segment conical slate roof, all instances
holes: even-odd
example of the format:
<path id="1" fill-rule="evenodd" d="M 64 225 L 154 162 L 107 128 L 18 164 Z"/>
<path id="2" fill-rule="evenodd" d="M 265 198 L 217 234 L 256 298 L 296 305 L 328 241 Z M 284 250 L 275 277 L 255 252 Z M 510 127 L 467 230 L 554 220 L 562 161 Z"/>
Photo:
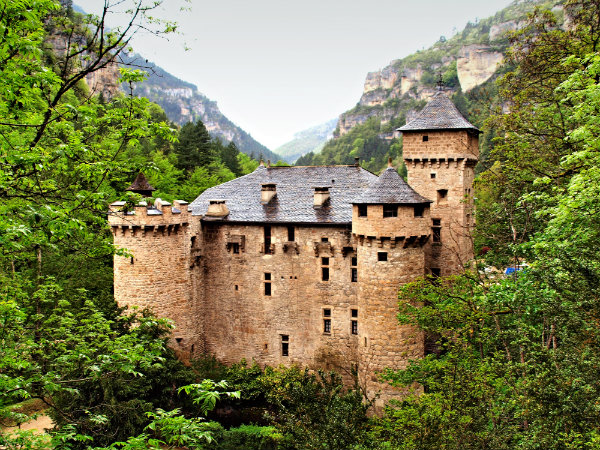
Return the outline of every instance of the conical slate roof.
<path id="1" fill-rule="evenodd" d="M 431 201 L 423 197 L 412 188 L 401 178 L 393 167 L 389 167 L 365 190 L 366 191 L 353 202 L 355 204 L 410 204 L 431 203 Z"/>
<path id="2" fill-rule="evenodd" d="M 440 90 L 434 95 L 432 99 L 419 114 L 416 118 L 396 130 L 401 131 L 419 131 L 448 129 L 461 130 L 470 130 L 479 133 L 479 130 L 465 119 L 448 97 Z"/>
<path id="3" fill-rule="evenodd" d="M 137 192 L 141 191 L 146 192 L 150 191 L 155 191 L 154 187 L 150 185 L 142 172 L 139 172 L 136 178 L 130 186 L 125 190 L 130 191 Z"/>

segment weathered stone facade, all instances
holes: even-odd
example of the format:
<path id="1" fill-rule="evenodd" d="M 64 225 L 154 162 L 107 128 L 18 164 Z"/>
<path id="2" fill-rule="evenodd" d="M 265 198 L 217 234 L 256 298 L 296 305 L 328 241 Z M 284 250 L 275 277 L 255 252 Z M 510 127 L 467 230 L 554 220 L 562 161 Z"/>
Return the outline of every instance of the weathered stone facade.
<path id="1" fill-rule="evenodd" d="M 121 201 L 112 205 L 110 219 L 116 247 L 128 249 L 132 256 L 115 256 L 115 295 L 119 304 L 152 308 L 158 315 L 171 318 L 176 325 L 172 345 L 185 357 L 212 354 L 225 363 L 234 363 L 244 358 L 265 365 L 293 364 L 336 369 L 347 376 L 355 369 L 368 396 L 381 393 L 377 406 L 401 393 L 378 381 L 377 373 L 388 367 L 403 368 L 409 360 L 425 355 L 424 337 L 418 330 L 397 324 L 398 287 L 428 274 L 456 274 L 473 255 L 468 233 L 471 225 L 473 167 L 478 155 L 477 132 L 463 129 L 404 130 L 404 155 L 412 188 L 390 167 L 378 178 L 357 166 L 267 168 L 262 165 L 253 173 L 208 190 L 190 205 L 178 201 L 172 206 L 158 199 L 154 207 L 139 206 L 125 213 Z"/>

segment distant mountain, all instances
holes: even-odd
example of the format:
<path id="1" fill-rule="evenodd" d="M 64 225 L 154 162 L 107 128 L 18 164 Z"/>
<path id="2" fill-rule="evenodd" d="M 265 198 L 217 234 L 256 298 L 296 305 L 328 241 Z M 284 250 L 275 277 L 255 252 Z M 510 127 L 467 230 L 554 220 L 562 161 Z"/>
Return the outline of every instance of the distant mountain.
<path id="1" fill-rule="evenodd" d="M 377 172 L 386 166 L 389 155 L 395 158 L 398 165 L 402 164 L 401 143 L 394 130 L 413 118 L 436 92 L 438 79 L 441 75 L 448 94 L 467 119 L 480 128 L 489 115 L 491 106 L 498 104 L 497 87 L 494 82 L 504 69 L 502 65 L 509 45 L 507 33 L 522 28 L 528 13 L 539 7 L 552 10 L 561 22 L 564 14 L 562 6 L 563 0 L 517 0 L 491 17 L 474 22 L 469 22 L 463 30 L 450 38 L 442 37 L 430 47 L 394 61 L 381 70 L 367 74 L 362 95 L 354 108 L 341 114 L 332 140 L 328 142 L 320 153 L 309 153 L 298 160 L 295 164 L 347 164 L 352 162 L 356 156 L 360 157 L 366 169 Z M 485 135 L 481 150 L 483 160 L 493 143 Z"/>
<path id="2" fill-rule="evenodd" d="M 203 122 L 211 136 L 218 138 L 227 143 L 234 141 L 239 150 L 258 159 L 260 157 L 274 161 L 281 159 L 279 155 L 271 151 L 266 147 L 258 142 L 248 133 L 236 125 L 221 113 L 216 102 L 203 95 L 194 84 L 180 80 L 162 68 L 147 60 L 138 54 L 122 56 L 123 64 L 130 66 L 138 66 L 149 73 L 147 80 L 134 86 L 134 94 L 141 97 L 145 97 L 161 106 L 165 111 L 170 120 L 180 125 L 198 120 Z"/>
<path id="3" fill-rule="evenodd" d="M 317 153 L 321 151 L 327 141 L 332 138 L 335 129 L 337 124 L 337 119 L 333 119 L 325 123 L 312 127 L 294 134 L 294 139 L 275 149 L 276 153 L 282 156 L 283 160 L 290 163 L 294 163 L 298 158 L 310 152 Z"/>

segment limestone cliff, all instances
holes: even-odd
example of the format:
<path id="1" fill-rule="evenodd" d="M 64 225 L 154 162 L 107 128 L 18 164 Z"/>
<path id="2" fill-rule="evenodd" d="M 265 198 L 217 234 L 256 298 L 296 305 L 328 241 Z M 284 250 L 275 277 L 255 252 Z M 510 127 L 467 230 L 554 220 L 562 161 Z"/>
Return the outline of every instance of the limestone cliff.
<path id="1" fill-rule="evenodd" d="M 383 125 L 397 121 L 402 122 L 406 116 L 414 112 L 411 108 L 414 103 L 428 100 L 435 91 L 437 78 L 442 74 L 446 87 L 454 91 L 461 90 L 466 93 L 494 78 L 503 61 L 508 44 L 507 33 L 517 30 L 523 25 L 527 13 L 540 6 L 561 12 L 560 0 L 535 0 L 527 1 L 517 0 L 493 16 L 475 23 L 469 23 L 463 31 L 448 39 L 442 38 L 428 49 L 391 62 L 388 66 L 378 71 L 368 73 L 360 100 L 353 109 L 340 115 L 338 123 L 337 136 L 341 136 L 373 117 L 380 118 Z"/>

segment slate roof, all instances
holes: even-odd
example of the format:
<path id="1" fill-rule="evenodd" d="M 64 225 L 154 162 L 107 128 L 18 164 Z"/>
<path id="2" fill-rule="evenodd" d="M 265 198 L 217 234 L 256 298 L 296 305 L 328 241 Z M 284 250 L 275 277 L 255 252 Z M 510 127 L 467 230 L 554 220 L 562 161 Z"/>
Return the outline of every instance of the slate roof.
<path id="1" fill-rule="evenodd" d="M 209 189 L 203 193 L 189 205 L 193 215 L 204 215 L 207 211 L 210 200 L 224 199 L 230 212 L 228 216 L 222 219 L 207 218 L 204 220 L 217 220 L 225 222 L 246 222 L 350 224 L 352 220 L 352 201 L 356 198 L 377 179 L 375 175 L 357 166 L 272 167 L 268 168 L 261 165 L 254 172 Z M 313 207 L 314 187 L 329 187 L 330 199 L 323 207 Z M 266 205 L 261 204 L 261 186 L 268 183 L 276 184 L 276 196 Z"/>
<path id="2" fill-rule="evenodd" d="M 440 90 L 434 95 L 432 99 L 417 116 L 416 118 L 403 126 L 397 129 L 397 131 L 421 131 L 446 129 L 465 130 L 469 130 L 479 133 L 479 130 L 465 119 L 448 97 Z"/>
<path id="3" fill-rule="evenodd" d="M 364 192 L 352 203 L 361 204 L 412 204 L 431 203 L 431 201 L 423 197 L 415 191 L 401 178 L 393 167 L 388 167 Z"/>
<path id="4" fill-rule="evenodd" d="M 155 188 L 149 184 L 146 178 L 142 172 L 139 172 L 136 178 L 130 186 L 125 190 L 130 191 L 155 191 Z"/>

